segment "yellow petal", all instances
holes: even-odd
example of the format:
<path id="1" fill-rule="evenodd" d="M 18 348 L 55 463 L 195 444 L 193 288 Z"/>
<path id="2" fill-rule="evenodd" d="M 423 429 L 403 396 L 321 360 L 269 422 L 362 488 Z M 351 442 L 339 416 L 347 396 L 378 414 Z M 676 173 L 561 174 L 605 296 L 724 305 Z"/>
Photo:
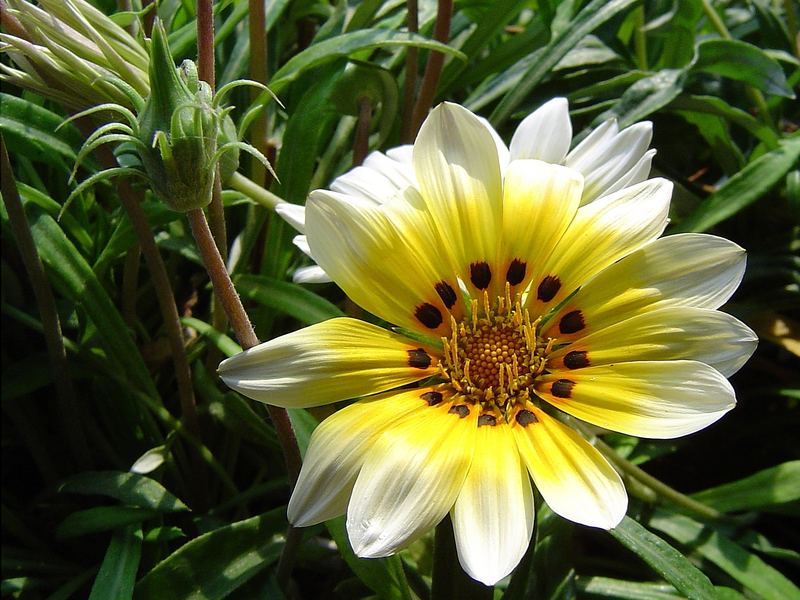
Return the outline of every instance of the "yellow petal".
<path id="1" fill-rule="evenodd" d="M 335 318 L 274 339 L 243 352 L 222 362 L 219 368 L 219 375 L 228 386 L 253 399 L 278 406 L 303 408 L 381 392 L 437 374 L 438 362 L 432 350 L 379 327 L 352 318 Z"/>
<path id="2" fill-rule="evenodd" d="M 381 205 L 331 192 L 319 190 L 311 193 L 306 209 L 306 227 L 310 248 L 315 259 L 328 274 L 357 304 L 387 321 L 437 337 L 448 335 L 450 323 L 449 310 L 461 300 L 454 274 L 445 280 L 443 273 L 450 273 L 449 262 L 435 242 L 436 236 L 430 229 L 429 217 L 423 208 L 412 204 L 416 199 L 412 187 L 403 192 L 408 196 Z"/>
<path id="3" fill-rule="evenodd" d="M 377 398 L 359 401 L 335 413 L 323 421 L 313 432 L 297 483 L 293 491 L 287 510 L 289 521 L 298 526 L 309 526 L 335 517 L 345 512 L 356 477 L 376 438 L 385 430 L 396 425 L 413 413 L 427 409 L 428 405 L 422 396 L 433 391 L 430 387 L 404 392 L 392 392 Z"/>
<path id="4" fill-rule="evenodd" d="M 534 520 L 533 499 L 529 475 L 521 461 L 510 428 L 500 419 L 494 419 L 494 426 L 488 423 L 478 427 L 474 455 L 466 480 L 453 509 L 452 516 L 456 545 L 460 564 L 471 577 L 488 585 L 493 585 L 512 571 L 526 552 L 532 535 Z"/>
<path id="5" fill-rule="evenodd" d="M 580 201 L 583 179 L 580 173 L 562 166 L 550 164 L 536 160 L 517 160 L 510 163 L 506 171 L 504 181 L 503 219 L 504 241 L 503 262 L 501 266 L 501 276 L 512 285 L 512 293 L 516 290 L 524 290 L 531 278 L 536 274 L 568 227 L 575 215 Z"/>
<path id="6" fill-rule="evenodd" d="M 486 289 L 491 283 L 505 275 L 496 273 L 502 222 L 502 194 L 501 171 L 497 147 L 489 128 L 468 110 L 455 104 L 443 103 L 436 107 L 422 125 L 413 150 L 413 164 L 420 191 L 441 235 L 443 251 L 454 260 L 453 269 L 474 292 Z"/>
<path id="7" fill-rule="evenodd" d="M 758 341 L 754 331 L 730 315 L 715 310 L 687 307 L 668 307 L 650 311 L 616 323 L 585 336 L 553 352 L 548 359 L 548 369 L 553 372 L 592 366 L 607 365 L 621 362 L 663 360 L 693 360 L 711 365 L 727 377 L 736 372 L 753 353 Z"/>
<path id="8" fill-rule="evenodd" d="M 572 521 L 586 525 L 608 529 L 617 525 L 624 517 L 627 507 L 627 495 L 620 477 L 599 452 L 577 433 L 548 415 L 536 407 L 528 406 L 512 421 L 512 429 L 519 451 L 538 489 L 548 506 L 556 513 Z"/>
<path id="9" fill-rule="evenodd" d="M 598 426 L 635 436 L 663 439 L 677 437 L 698 431 L 719 419 L 735 405 L 735 393 L 726 378 L 709 365 L 692 361 L 643 361 L 585 368 L 548 374 L 538 379 L 535 385 L 537 394 L 556 407 L 573 416 Z"/>
<path id="10" fill-rule="evenodd" d="M 351 544 L 357 555 L 366 558 L 388 556 L 410 543 L 437 524 L 452 507 L 462 487 L 472 459 L 477 425 L 477 410 L 473 408 L 468 413 L 451 408 L 448 402 L 424 410 L 396 426 L 389 428 L 380 435 L 373 445 L 356 481 L 347 513 L 347 528 Z"/>

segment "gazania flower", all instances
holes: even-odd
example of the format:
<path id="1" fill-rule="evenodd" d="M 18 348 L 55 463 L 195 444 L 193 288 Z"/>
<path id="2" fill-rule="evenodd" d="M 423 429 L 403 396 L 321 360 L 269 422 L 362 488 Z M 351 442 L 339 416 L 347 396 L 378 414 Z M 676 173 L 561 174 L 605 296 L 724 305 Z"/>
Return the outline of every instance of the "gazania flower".
<path id="1" fill-rule="evenodd" d="M 314 432 L 287 512 L 291 522 L 304 527 L 346 513 L 349 538 L 355 552 L 364 558 L 390 555 L 421 536 L 450 512 L 461 566 L 474 578 L 491 585 L 512 571 L 529 545 L 534 522 L 533 484 L 553 511 L 574 522 L 607 529 L 617 525 L 627 510 L 627 494 L 617 472 L 570 424 L 582 421 L 606 429 L 649 438 L 671 438 L 691 433 L 716 421 L 736 404 L 728 379 L 754 351 L 755 335 L 744 324 L 716 309 L 730 297 L 744 273 L 745 252 L 734 243 L 710 235 L 690 234 L 659 238 L 666 225 L 672 184 L 662 179 L 603 183 L 601 196 L 585 198 L 586 177 L 573 167 L 559 164 L 567 150 L 562 138 L 557 149 L 527 138 L 525 125 L 517 132 L 509 157 L 483 122 L 461 106 L 442 103 L 426 120 L 410 153 L 411 172 L 399 171 L 390 185 L 312 192 L 307 204 L 305 226 L 311 253 L 335 282 L 362 308 L 398 327 L 393 331 L 351 318 L 332 319 L 267 342 L 221 363 L 220 374 L 229 386 L 254 399 L 286 407 L 305 407 L 361 398 L 325 420 Z"/>
<path id="2" fill-rule="evenodd" d="M 651 122 L 641 122 L 620 131 L 614 118 L 604 122 L 571 151 L 572 132 L 567 99 L 555 98 L 546 103 L 523 120 L 513 136 L 508 149 L 487 120 L 479 119 L 497 143 L 498 157 L 503 166 L 511 160 L 522 158 L 536 159 L 554 164 L 563 164 L 581 173 L 585 177 L 580 205 L 591 202 L 601 196 L 645 180 L 649 173 L 655 150 L 647 150 L 653 134 Z M 362 165 L 337 178 L 331 185 L 332 190 L 379 204 L 395 196 L 397 192 L 415 181 L 414 168 L 412 162 L 412 145 L 391 149 L 385 154 L 377 151 L 370 154 Z M 305 233 L 305 207 L 284 202 L 276 207 L 276 212 L 300 232 L 293 241 L 304 253 L 312 257 Z M 330 278 L 319 265 L 298 268 L 293 279 L 299 283 L 316 283 L 331 282 Z"/>

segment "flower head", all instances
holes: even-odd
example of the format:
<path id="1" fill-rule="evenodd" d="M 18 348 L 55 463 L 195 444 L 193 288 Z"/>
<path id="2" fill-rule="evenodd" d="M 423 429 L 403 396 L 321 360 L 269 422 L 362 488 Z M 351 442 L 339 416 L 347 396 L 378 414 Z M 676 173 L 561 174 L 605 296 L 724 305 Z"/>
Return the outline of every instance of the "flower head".
<path id="1" fill-rule="evenodd" d="M 665 228 L 672 185 L 663 179 L 645 180 L 649 134 L 632 132 L 638 148 L 601 157 L 587 139 L 568 154 L 564 101 L 554 101 L 521 124 L 508 152 L 484 122 L 459 105 L 442 104 L 425 120 L 414 146 L 374 157 L 383 168 L 356 170 L 338 179 L 332 191 L 316 190 L 308 200 L 304 223 L 310 252 L 324 270 L 355 302 L 408 335 L 349 318 L 333 319 L 272 340 L 223 362 L 219 372 L 226 384 L 254 399 L 287 407 L 305 407 L 361 397 L 326 420 L 315 430 L 287 512 L 295 525 L 310 525 L 346 512 L 349 538 L 359 557 L 379 557 L 396 552 L 451 514 L 461 566 L 474 578 L 491 585 L 512 571 L 529 545 L 534 519 L 532 484 L 554 512 L 577 523 L 608 529 L 619 523 L 627 509 L 627 495 L 619 475 L 580 432 L 583 423 L 636 436 L 665 439 L 692 433 L 716 421 L 736 404 L 728 379 L 756 347 L 753 331 L 718 309 L 736 289 L 745 268 L 744 250 L 729 241 L 709 235 L 689 234 L 659 238 Z M 606 125 L 599 137 L 609 136 L 615 126 Z"/>

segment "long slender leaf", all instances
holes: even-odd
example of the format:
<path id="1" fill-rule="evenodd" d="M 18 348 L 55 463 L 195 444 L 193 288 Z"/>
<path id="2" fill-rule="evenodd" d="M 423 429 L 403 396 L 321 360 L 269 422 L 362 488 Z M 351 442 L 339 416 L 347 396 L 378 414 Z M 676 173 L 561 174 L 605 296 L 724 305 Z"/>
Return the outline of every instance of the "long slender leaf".
<path id="1" fill-rule="evenodd" d="M 90 593 L 89 600 L 106 600 L 112 598 L 116 600 L 127 600 L 132 598 L 136 575 L 140 560 L 142 540 L 141 525 L 132 525 L 114 533 L 101 566 Z"/>
<path id="2" fill-rule="evenodd" d="M 165 512 L 170 512 L 188 510 L 187 506 L 178 498 L 165 489 L 163 485 L 152 479 L 138 474 L 125 472 L 106 471 L 104 472 L 88 472 L 82 473 L 67 480 L 59 488 L 60 492 L 103 495 L 115 498 L 128 505 Z"/>
<path id="3" fill-rule="evenodd" d="M 609 532 L 618 541 L 640 557 L 667 581 L 690 599 L 703 599 L 712 600 L 716 597 L 713 588 L 709 579 L 678 551 L 662 539 L 648 530 L 632 518 L 626 516 L 620 524 Z"/>
<path id="4" fill-rule="evenodd" d="M 680 515 L 668 515 L 660 511 L 650 521 L 652 526 L 704 556 L 764 600 L 800 600 L 800 589 L 778 571 L 719 532 L 688 517 Z"/>
<path id="5" fill-rule="evenodd" d="M 281 281 L 262 276 L 250 275 L 243 275 L 236 278 L 236 284 L 240 293 L 245 297 L 290 315 L 305 324 L 312 324 L 345 314 L 333 304 L 321 297 L 296 284 Z"/>

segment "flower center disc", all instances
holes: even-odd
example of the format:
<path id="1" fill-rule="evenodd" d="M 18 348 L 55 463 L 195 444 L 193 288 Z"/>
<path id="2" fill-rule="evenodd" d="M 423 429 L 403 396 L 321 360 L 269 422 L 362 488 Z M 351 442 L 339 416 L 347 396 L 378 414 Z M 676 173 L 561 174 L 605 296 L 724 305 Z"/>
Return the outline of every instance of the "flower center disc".
<path id="1" fill-rule="evenodd" d="M 472 318 L 452 325 L 452 338 L 443 340 L 445 359 L 441 365 L 443 374 L 455 390 L 467 398 L 488 408 L 496 408 L 504 411 L 518 402 L 530 398 L 529 388 L 536 377 L 544 370 L 546 357 L 551 345 L 542 341 L 537 335 L 538 322 L 531 323 L 527 311 L 521 308 L 519 301 L 513 306 L 508 298 L 499 298 L 493 310 L 489 308 L 488 298 L 485 298 L 483 314 L 479 317 L 477 301 L 473 301 Z"/>

